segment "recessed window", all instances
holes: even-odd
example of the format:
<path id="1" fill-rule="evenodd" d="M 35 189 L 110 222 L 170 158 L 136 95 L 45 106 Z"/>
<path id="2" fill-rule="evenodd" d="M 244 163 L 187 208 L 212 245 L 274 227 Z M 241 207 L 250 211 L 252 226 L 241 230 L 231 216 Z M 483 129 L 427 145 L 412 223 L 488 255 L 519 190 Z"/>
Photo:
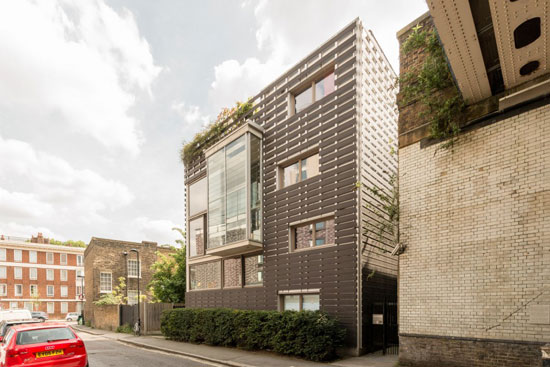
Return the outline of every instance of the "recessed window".
<path id="1" fill-rule="evenodd" d="M 18 309 L 19 305 L 17 301 L 13 301 L 9 303 L 10 307 L 10 309 Z"/>
<path id="2" fill-rule="evenodd" d="M 55 280 L 54 279 L 54 269 L 46 269 L 46 280 L 51 281 Z"/>
<path id="3" fill-rule="evenodd" d="M 14 267 L 14 278 L 17 279 L 22 279 L 22 268 L 20 267 Z"/>
<path id="4" fill-rule="evenodd" d="M 282 311 L 300 311 L 304 310 L 312 311 L 316 311 L 320 309 L 320 299 L 319 294 L 294 294 L 290 295 L 286 295 L 282 296 Z"/>
<path id="5" fill-rule="evenodd" d="M 61 307 L 60 305 L 61 311 L 61 313 L 68 313 L 68 303 L 66 302 L 62 302 L 60 303 Z"/>
<path id="6" fill-rule="evenodd" d="M 134 259 L 128 259 L 127 265 L 128 267 L 128 277 L 131 278 L 137 278 L 139 273 L 139 277 L 141 277 L 141 266 L 138 267 L 138 261 Z"/>
<path id="7" fill-rule="evenodd" d="M 36 285 L 30 285 L 30 296 L 38 296 L 38 286 Z"/>
<path id="8" fill-rule="evenodd" d="M 61 286 L 60 289 L 60 293 L 61 297 L 67 297 L 68 295 L 68 287 L 66 286 Z"/>
<path id="9" fill-rule="evenodd" d="M 538 17 L 529 19 L 518 26 L 514 31 L 514 38 L 515 48 L 519 49 L 528 45 L 532 43 L 540 37 L 541 33 L 541 21 L 540 17 Z"/>
<path id="10" fill-rule="evenodd" d="M 335 90 L 334 75 L 333 70 L 331 73 L 320 79 L 314 81 L 309 84 L 306 89 L 294 95 L 294 113 L 298 113 L 313 103 L 321 99 Z"/>
<path id="11" fill-rule="evenodd" d="M 0 296 L 7 296 L 7 284 L 0 284 Z"/>
<path id="12" fill-rule="evenodd" d="M 0 261 L 6 261 L 6 249 L 2 248 L 1 250 L 0 248 Z"/>
<path id="13" fill-rule="evenodd" d="M 22 296 L 23 292 L 23 286 L 20 284 L 16 284 L 15 287 L 15 296 Z"/>
<path id="14" fill-rule="evenodd" d="M 112 274 L 110 273 L 103 272 L 101 273 L 100 274 L 100 293 L 107 293 L 112 292 Z"/>
<path id="15" fill-rule="evenodd" d="M 83 264 L 83 256 L 81 255 L 77 255 L 77 266 L 82 266 Z"/>
<path id="16" fill-rule="evenodd" d="M 49 314 L 53 314 L 54 312 L 54 302 L 47 302 L 47 313 Z"/>
<path id="17" fill-rule="evenodd" d="M 134 305 L 138 303 L 138 294 L 137 290 L 128 290 L 128 305 Z"/>
<path id="18" fill-rule="evenodd" d="M 14 258 L 14 262 L 22 262 L 22 250 L 13 250 Z"/>
<path id="19" fill-rule="evenodd" d="M 315 176 L 319 174 L 319 154 L 317 153 L 310 156 L 301 159 L 293 163 L 282 168 L 282 179 L 280 185 L 282 187 L 286 187 L 299 182 L 303 181 L 307 179 Z"/>
<path id="20" fill-rule="evenodd" d="M 6 279 L 7 277 L 7 268 L 4 266 L 0 266 L 0 279 Z"/>
<path id="21" fill-rule="evenodd" d="M 244 259 L 245 266 L 244 270 L 245 274 L 245 285 L 259 285 L 263 283 L 263 275 L 264 255 L 253 255 L 251 256 L 246 256 Z"/>
<path id="22" fill-rule="evenodd" d="M 189 221 L 189 243 L 190 251 L 189 256 L 192 257 L 197 256 L 204 255 L 205 245 L 205 234 L 204 230 L 205 226 L 205 216 L 199 216 L 201 217 Z"/>
<path id="23" fill-rule="evenodd" d="M 67 254 L 61 253 L 60 256 L 60 264 L 66 265 L 67 263 Z"/>
<path id="24" fill-rule="evenodd" d="M 532 73 L 538 69 L 540 65 L 539 61 L 531 61 L 524 65 L 520 68 L 520 75 L 522 76 L 526 76 Z"/>
<path id="25" fill-rule="evenodd" d="M 32 280 L 37 280 L 37 268 L 29 268 L 29 278 Z"/>
<path id="26" fill-rule="evenodd" d="M 291 227 L 290 236 L 291 234 L 291 250 L 299 250 L 317 247 L 329 244 L 334 244 L 335 240 L 334 233 L 334 218 L 325 219 L 298 225 Z"/>
<path id="27" fill-rule="evenodd" d="M 54 286 L 52 285 L 47 285 L 47 296 L 49 297 L 53 297 L 54 295 Z"/>
<path id="28" fill-rule="evenodd" d="M 224 267 L 223 271 L 224 275 L 224 288 L 238 287 L 242 287 L 242 275 L 241 258 L 236 258 L 224 259 Z"/>
<path id="29" fill-rule="evenodd" d="M 60 275 L 61 281 L 67 281 L 68 275 L 67 277 L 68 271 L 64 269 L 61 269 L 60 271 Z"/>
<path id="30" fill-rule="evenodd" d="M 53 264 L 54 262 L 54 254 L 49 252 L 47 253 L 46 254 L 46 260 L 47 264 Z"/>
<path id="31" fill-rule="evenodd" d="M 35 251 L 29 251 L 29 262 L 32 263 L 37 263 L 37 252 Z"/>
<path id="32" fill-rule="evenodd" d="M 190 284 L 190 289 L 192 290 L 215 289 L 219 289 L 221 285 L 221 261 L 212 262 L 203 264 L 189 265 Z"/>

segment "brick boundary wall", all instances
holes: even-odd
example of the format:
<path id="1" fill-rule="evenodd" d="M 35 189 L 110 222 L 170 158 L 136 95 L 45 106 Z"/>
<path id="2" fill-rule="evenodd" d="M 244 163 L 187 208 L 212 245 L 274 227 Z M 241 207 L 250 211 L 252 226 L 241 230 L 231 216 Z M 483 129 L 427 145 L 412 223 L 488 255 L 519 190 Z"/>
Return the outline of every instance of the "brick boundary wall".
<path id="1" fill-rule="evenodd" d="M 467 338 L 453 338 L 436 336 L 408 335 L 400 334 L 400 345 L 399 366 L 408 367 L 527 367 L 541 366 L 541 347 L 545 343 L 539 342 L 529 342 Z"/>

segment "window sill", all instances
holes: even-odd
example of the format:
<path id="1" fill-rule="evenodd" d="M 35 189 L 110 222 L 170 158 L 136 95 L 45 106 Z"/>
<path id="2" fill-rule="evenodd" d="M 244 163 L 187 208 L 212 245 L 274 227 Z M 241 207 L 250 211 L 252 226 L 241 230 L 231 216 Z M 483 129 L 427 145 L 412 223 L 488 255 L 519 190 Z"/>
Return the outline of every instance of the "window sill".
<path id="1" fill-rule="evenodd" d="M 324 244 L 326 245 L 315 246 L 306 248 L 298 249 L 293 249 L 289 252 L 292 253 L 297 253 L 304 252 L 321 249 L 326 248 L 334 247 L 338 245 L 335 244 Z"/>
<path id="2" fill-rule="evenodd" d="M 190 288 L 189 292 L 196 292 L 213 291 L 222 290 L 222 288 L 209 288 L 207 289 L 195 289 L 191 290 Z"/>
<path id="3" fill-rule="evenodd" d="M 258 283 L 260 284 L 254 284 L 244 285 L 243 289 L 244 288 L 255 288 L 262 287 L 265 285 L 262 283 Z"/>

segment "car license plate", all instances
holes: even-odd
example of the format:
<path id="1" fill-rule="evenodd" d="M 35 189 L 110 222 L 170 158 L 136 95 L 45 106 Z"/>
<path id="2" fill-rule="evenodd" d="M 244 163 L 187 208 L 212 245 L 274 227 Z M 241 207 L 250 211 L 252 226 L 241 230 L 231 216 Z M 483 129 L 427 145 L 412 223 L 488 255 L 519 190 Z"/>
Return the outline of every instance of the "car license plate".
<path id="1" fill-rule="evenodd" d="M 61 355 L 64 353 L 62 349 L 60 349 L 58 350 L 47 351 L 41 352 L 37 352 L 36 354 L 36 358 L 48 357 L 50 356 Z"/>

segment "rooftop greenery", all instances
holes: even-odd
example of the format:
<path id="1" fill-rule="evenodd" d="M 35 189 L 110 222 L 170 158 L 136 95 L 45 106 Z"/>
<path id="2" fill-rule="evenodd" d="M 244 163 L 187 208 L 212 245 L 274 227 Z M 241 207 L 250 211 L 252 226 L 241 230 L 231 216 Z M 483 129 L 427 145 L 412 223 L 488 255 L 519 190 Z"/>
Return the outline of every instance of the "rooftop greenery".
<path id="1" fill-rule="evenodd" d="M 190 164 L 194 159 L 198 157 L 203 150 L 213 145 L 224 132 L 235 122 L 242 123 L 243 119 L 239 121 L 241 117 L 245 115 L 254 107 L 250 98 L 245 102 L 237 102 L 233 108 L 224 108 L 218 115 L 215 121 L 208 125 L 205 130 L 196 134 L 191 142 L 185 144 L 179 153 L 184 166 Z"/>

